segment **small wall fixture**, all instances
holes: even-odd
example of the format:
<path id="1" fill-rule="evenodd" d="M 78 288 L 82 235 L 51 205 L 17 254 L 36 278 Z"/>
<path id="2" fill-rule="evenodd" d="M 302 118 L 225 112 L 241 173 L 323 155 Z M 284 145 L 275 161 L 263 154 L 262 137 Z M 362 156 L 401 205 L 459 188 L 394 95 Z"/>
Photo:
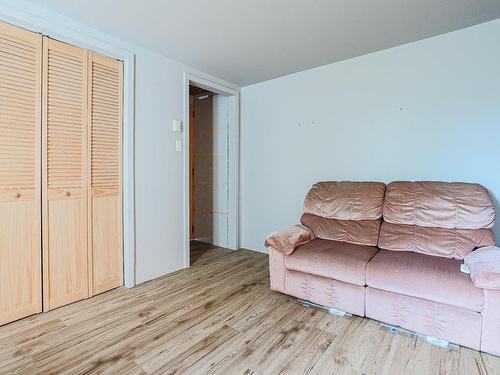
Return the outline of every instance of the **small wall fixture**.
<path id="1" fill-rule="evenodd" d="M 177 152 L 181 152 L 183 151 L 183 147 L 182 140 L 177 139 L 175 144 L 176 146 L 176 150 Z"/>
<path id="2" fill-rule="evenodd" d="M 182 121 L 180 120 L 173 120 L 173 132 L 178 132 L 176 133 L 182 132 Z"/>

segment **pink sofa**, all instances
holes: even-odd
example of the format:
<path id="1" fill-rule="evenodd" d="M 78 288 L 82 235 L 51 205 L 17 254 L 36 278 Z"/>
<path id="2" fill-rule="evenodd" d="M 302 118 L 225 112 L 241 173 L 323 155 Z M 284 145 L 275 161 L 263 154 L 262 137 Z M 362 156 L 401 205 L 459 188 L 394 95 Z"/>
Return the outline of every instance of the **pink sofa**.
<path id="1" fill-rule="evenodd" d="M 492 229 L 495 219 L 494 205 L 486 189 L 478 184 L 431 182 L 394 182 L 387 185 L 373 182 L 319 182 L 312 187 L 305 200 L 301 224 L 272 233 L 266 240 L 269 253 L 271 289 L 327 307 L 366 317 L 478 350 L 500 355 L 500 290 L 478 287 L 473 284 L 471 277 L 459 270 L 463 259 L 475 249 L 495 245 Z"/>

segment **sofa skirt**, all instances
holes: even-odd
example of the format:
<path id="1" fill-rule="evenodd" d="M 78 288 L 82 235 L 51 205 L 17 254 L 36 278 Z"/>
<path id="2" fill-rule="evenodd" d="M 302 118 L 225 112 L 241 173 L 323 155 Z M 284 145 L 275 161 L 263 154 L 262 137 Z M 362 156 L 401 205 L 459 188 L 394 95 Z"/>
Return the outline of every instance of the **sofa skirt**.
<path id="1" fill-rule="evenodd" d="M 330 307 L 359 316 L 364 316 L 365 306 L 365 287 L 354 285 L 323 277 L 297 271 L 286 270 L 285 283 L 285 293 L 301 299 L 309 301 L 326 307 Z"/>
<path id="2" fill-rule="evenodd" d="M 500 357 L 500 291 L 494 290 L 485 290 L 485 307 L 482 312 L 483 320 L 482 335 L 481 350 Z"/>
<path id="3" fill-rule="evenodd" d="M 367 287 L 366 292 L 366 316 L 370 318 L 425 335 L 437 337 L 452 343 L 468 347 L 480 351 L 481 339 L 482 317 L 480 313 L 431 301 Z"/>

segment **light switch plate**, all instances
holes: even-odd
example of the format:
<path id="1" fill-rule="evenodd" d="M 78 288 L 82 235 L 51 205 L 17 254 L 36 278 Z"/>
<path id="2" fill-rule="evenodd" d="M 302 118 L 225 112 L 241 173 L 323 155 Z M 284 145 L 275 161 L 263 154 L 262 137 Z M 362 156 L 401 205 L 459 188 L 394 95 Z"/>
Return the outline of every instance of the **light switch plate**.
<path id="1" fill-rule="evenodd" d="M 177 139 L 176 142 L 176 151 L 178 152 L 182 152 L 183 148 L 182 140 L 181 139 Z"/>
<path id="2" fill-rule="evenodd" d="M 182 121 L 180 120 L 173 120 L 173 131 L 176 132 L 182 132 Z"/>

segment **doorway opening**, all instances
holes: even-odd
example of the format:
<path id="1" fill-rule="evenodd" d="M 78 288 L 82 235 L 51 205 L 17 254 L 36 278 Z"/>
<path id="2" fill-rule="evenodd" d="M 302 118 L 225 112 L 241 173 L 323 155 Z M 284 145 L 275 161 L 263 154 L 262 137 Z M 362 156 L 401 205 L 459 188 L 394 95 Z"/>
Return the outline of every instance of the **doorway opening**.
<path id="1" fill-rule="evenodd" d="M 190 264 L 194 264 L 209 249 L 215 247 L 230 248 L 230 207 L 230 200 L 229 181 L 230 165 L 229 160 L 230 122 L 229 109 L 230 101 L 228 96 L 221 95 L 211 90 L 189 84 L 189 148 L 189 254 Z"/>

